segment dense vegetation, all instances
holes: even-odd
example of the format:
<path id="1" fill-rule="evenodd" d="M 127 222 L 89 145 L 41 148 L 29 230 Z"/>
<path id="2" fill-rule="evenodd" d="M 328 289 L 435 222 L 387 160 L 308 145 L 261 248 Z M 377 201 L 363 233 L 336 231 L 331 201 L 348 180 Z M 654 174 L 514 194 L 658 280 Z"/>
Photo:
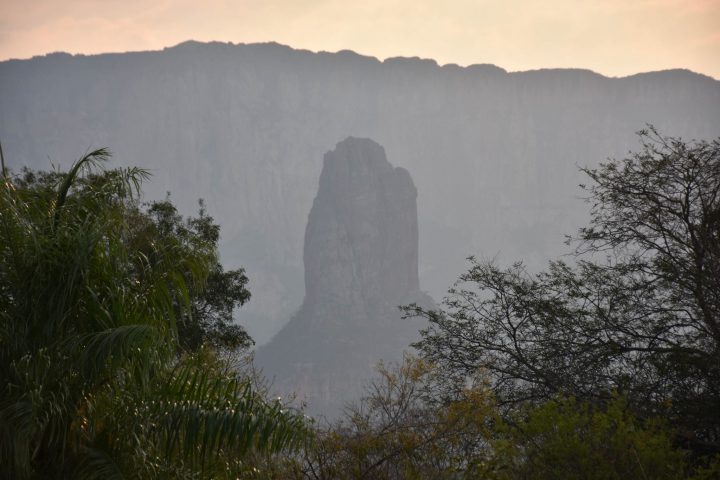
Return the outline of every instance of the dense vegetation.
<path id="1" fill-rule="evenodd" d="M 567 242 L 574 245 L 574 258 L 551 262 L 547 271 L 532 274 L 520 262 L 507 268 L 471 258 L 471 269 L 460 277 L 439 309 L 405 306 L 406 314 L 423 316 L 430 322 L 416 346 L 420 356 L 392 370 L 382 368 L 367 397 L 338 423 L 320 431 L 318 443 L 304 459 L 300 475 L 309 478 L 549 478 L 720 478 L 720 173 L 720 142 L 690 142 L 664 137 L 652 128 L 639 133 L 643 149 L 623 159 L 584 170 L 592 182 L 586 189 L 591 207 L 591 223 Z"/>
<path id="2" fill-rule="evenodd" d="M 33 173 L 12 177 L 3 169 L 0 205 L 0 478 L 233 478 L 252 469 L 251 456 L 285 451 L 299 444 L 305 433 L 303 417 L 285 410 L 279 402 L 267 402 L 248 377 L 234 369 L 219 348 L 247 345 L 247 336 L 227 321 L 234 305 L 247 299 L 242 271 L 224 272 L 218 263 L 216 245 L 219 231 L 203 211 L 198 219 L 182 220 L 167 201 L 144 208 L 136 201 L 145 172 L 138 169 L 99 170 L 108 155 L 100 149 L 81 158 L 68 173 Z"/>
<path id="3" fill-rule="evenodd" d="M 593 183 L 587 188 L 592 208 L 590 226 L 580 230 L 575 242 L 577 255 L 574 262 L 553 261 L 547 271 L 532 276 L 520 264 L 504 269 L 487 262 L 475 262 L 447 297 L 443 311 L 415 311 L 429 319 L 430 325 L 417 346 L 424 356 L 452 374 L 466 374 L 482 367 L 488 371 L 499 401 L 510 409 L 513 403 L 546 401 L 561 393 L 588 402 L 604 402 L 619 393 L 627 397 L 634 411 L 644 416 L 660 414 L 670 419 L 694 447 L 720 451 L 720 142 L 689 143 L 663 137 L 652 130 L 640 133 L 644 150 L 619 162 L 606 163 L 595 170 L 585 170 Z"/>
<path id="4" fill-rule="evenodd" d="M 266 398 L 256 380 L 230 361 L 252 342 L 243 329 L 232 323 L 232 311 L 250 298 L 243 270 L 225 271 L 217 260 L 218 228 L 201 206 L 199 217 L 183 219 L 168 200 L 145 205 L 136 201 L 143 170 L 98 170 L 107 152 L 92 152 L 67 173 L 26 172 L 12 178 L 5 172 L 0 207 L 0 375 L 0 476 L 10 478 L 261 478 L 347 479 L 458 478 L 521 479 L 708 479 L 720 477 L 720 140 L 689 142 L 662 136 L 652 129 L 640 133 L 642 151 L 585 171 L 592 183 L 585 188 L 592 208 L 590 224 L 567 242 L 574 246 L 574 257 L 550 263 L 546 272 L 530 273 L 519 263 L 506 268 L 474 259 L 438 309 L 406 306 L 406 314 L 424 316 L 429 323 L 416 346 L 417 356 L 407 355 L 400 365 L 382 366 L 363 398 L 334 423 L 316 424 L 310 431 L 301 416 Z"/>

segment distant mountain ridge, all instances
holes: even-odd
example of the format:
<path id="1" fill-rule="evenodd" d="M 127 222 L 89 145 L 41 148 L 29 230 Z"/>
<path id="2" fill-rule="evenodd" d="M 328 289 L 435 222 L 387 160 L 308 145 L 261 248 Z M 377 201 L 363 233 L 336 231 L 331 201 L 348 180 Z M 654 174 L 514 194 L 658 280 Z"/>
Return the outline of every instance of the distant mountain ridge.
<path id="1" fill-rule="evenodd" d="M 96 54 L 75 53 L 75 54 L 63 51 L 56 51 L 41 55 L 36 55 L 29 58 L 12 58 L 0 61 L 0 63 L 11 62 L 21 62 L 50 57 L 93 57 L 113 55 L 127 55 L 162 52 L 185 49 L 189 50 L 210 47 L 222 48 L 227 47 L 275 47 L 290 51 L 320 55 L 333 55 L 357 57 L 380 63 L 411 61 L 426 63 L 433 66 L 443 68 L 454 68 L 474 71 L 485 70 L 492 70 L 506 74 L 524 74 L 532 72 L 561 71 L 568 72 L 584 72 L 606 78 L 624 79 L 644 75 L 661 74 L 671 72 L 682 72 L 715 80 L 714 77 L 685 68 L 676 68 L 637 73 L 623 76 L 608 76 L 588 68 L 575 68 L 549 67 L 536 69 L 509 71 L 492 63 L 478 63 L 462 66 L 455 63 L 440 64 L 435 59 L 416 56 L 392 56 L 381 60 L 375 56 L 362 54 L 350 49 L 342 49 L 334 52 L 321 50 L 315 51 L 294 47 L 274 41 L 246 43 L 242 42 L 237 43 L 217 41 L 204 42 L 195 40 L 187 40 L 172 46 L 166 47 L 161 50 L 134 50 L 122 52 L 108 52 Z"/>
<path id="2" fill-rule="evenodd" d="M 7 163 L 48 169 L 52 162 L 66 166 L 90 147 L 107 146 L 115 153 L 113 165 L 140 165 L 155 173 L 145 189 L 150 198 L 163 197 L 168 190 L 185 213 L 192 213 L 200 196 L 222 226 L 222 254 L 226 264 L 247 266 L 253 298 L 238 316 L 262 344 L 298 309 L 304 295 L 302 264 L 303 234 L 326 148 L 349 136 L 373 138 L 384 146 L 393 164 L 410 170 L 419 192 L 420 282 L 437 299 L 464 268 L 466 255 L 498 257 L 499 261 L 523 259 L 533 267 L 564 251 L 563 236 L 586 222 L 587 207 L 580 199 L 578 165 L 590 165 L 637 148 L 634 132 L 651 122 L 668 135 L 710 139 L 720 135 L 720 81 L 681 69 L 612 79 L 586 70 L 541 70 L 511 73 L 491 65 L 461 67 L 418 58 L 375 59 L 347 51 L 314 53 L 275 44 L 237 45 L 189 42 L 160 51 L 85 56 L 60 54 L 0 62 L 0 135 Z"/>

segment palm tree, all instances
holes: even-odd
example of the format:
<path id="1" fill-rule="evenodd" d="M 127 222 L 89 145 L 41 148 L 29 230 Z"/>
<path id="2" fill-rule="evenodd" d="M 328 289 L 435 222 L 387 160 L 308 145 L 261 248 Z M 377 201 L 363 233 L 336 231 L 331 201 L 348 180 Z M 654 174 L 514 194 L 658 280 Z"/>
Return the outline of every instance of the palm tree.
<path id="1" fill-rule="evenodd" d="M 197 243 L 190 248 L 174 238 L 157 236 L 136 202 L 147 172 L 138 168 L 100 170 L 110 154 L 102 148 L 84 155 L 67 173 L 32 173 L 10 178 L 3 167 L 3 183 L 0 189 L 0 478 L 202 478 L 236 474 L 246 467 L 244 459 L 252 452 L 279 452 L 298 445 L 305 433 L 302 417 L 266 400 L 212 352 L 202 351 L 192 356 L 178 356 L 176 318 L 190 314 L 191 297 L 204 288 L 206 278 L 218 260 L 213 245 Z"/>

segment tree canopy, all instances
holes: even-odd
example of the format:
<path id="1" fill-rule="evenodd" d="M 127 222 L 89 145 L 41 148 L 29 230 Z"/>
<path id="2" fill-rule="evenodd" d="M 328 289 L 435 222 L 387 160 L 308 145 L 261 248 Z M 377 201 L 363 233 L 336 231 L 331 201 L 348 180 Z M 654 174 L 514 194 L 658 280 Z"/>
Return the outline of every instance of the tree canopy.
<path id="1" fill-rule="evenodd" d="M 251 293 L 246 287 L 248 280 L 243 268 L 226 271 L 216 257 L 211 263 L 204 288 L 191 293 L 190 310 L 185 312 L 179 312 L 177 324 L 180 348 L 194 352 L 204 345 L 209 345 L 217 349 L 234 350 L 247 348 L 254 343 L 243 327 L 233 322 L 233 311 L 250 299 Z M 165 241 L 175 241 L 191 251 L 208 247 L 217 255 L 220 228 L 207 213 L 203 201 L 199 201 L 200 207 L 198 217 L 183 218 L 167 196 L 166 200 L 145 205 L 145 209 L 137 211 L 135 220 L 149 230 L 150 238 L 161 238 Z"/>
<path id="2" fill-rule="evenodd" d="M 247 299 L 244 276 L 237 272 L 219 280 L 235 296 L 218 300 L 204 292 L 211 278 L 225 275 L 217 263 L 217 228 L 205 214 L 187 223 L 180 222 L 168 204 L 155 204 L 146 213 L 137 205 L 140 186 L 148 173 L 136 168 L 101 171 L 109 153 L 99 149 L 84 156 L 67 173 L 31 174 L 12 177 L 4 170 L 0 196 L 0 475 L 4 478 L 199 478 L 236 477 L 248 467 L 244 459 L 253 452 L 279 452 L 299 444 L 305 434 L 304 419 L 277 402 L 266 400 L 246 379 L 210 350 L 195 347 L 206 338 L 185 337 L 191 354 L 178 350 L 184 340 L 180 328 L 199 312 L 210 327 L 201 326 L 210 344 L 234 346 L 238 343 L 216 340 L 213 321 L 222 323 L 232 306 Z"/>
<path id="3" fill-rule="evenodd" d="M 590 224 L 569 241 L 574 244 L 576 257 L 571 261 L 551 261 L 546 272 L 529 273 L 520 262 L 507 268 L 471 258 L 471 269 L 460 277 L 440 309 L 430 310 L 412 306 L 406 308 L 407 314 L 425 316 L 430 322 L 416 346 L 425 358 L 439 364 L 451 375 L 467 375 L 484 368 L 489 374 L 499 403 L 507 409 L 526 401 L 538 404 L 562 393 L 587 402 L 606 402 L 616 394 L 626 395 L 632 410 L 643 416 L 664 415 L 676 422 L 682 438 L 697 451 L 720 451 L 720 218 L 720 141 L 692 141 L 663 137 L 653 127 L 639 133 L 643 148 L 619 161 L 611 160 L 595 169 L 583 169 L 593 183 L 585 187 L 591 207 Z"/>
<path id="4" fill-rule="evenodd" d="M 363 399 L 350 407 L 339 421 L 309 429 L 303 417 L 277 401 L 269 401 L 255 379 L 233 368 L 225 353 L 250 346 L 251 338 L 231 320 L 234 309 L 250 299 L 243 269 L 224 271 L 217 254 L 219 227 L 200 204 L 199 216 L 183 218 L 169 200 L 144 204 L 137 198 L 147 173 L 140 169 L 101 169 L 109 154 L 101 149 L 85 156 L 68 172 L 3 173 L 0 200 L 0 475 L 5 478 L 445 478 L 525 479 L 530 478 L 718 478 L 720 466 L 720 141 L 688 141 L 665 137 L 651 128 L 640 133 L 641 150 L 583 171 L 589 176 L 590 224 L 568 239 L 575 256 L 550 262 L 546 270 L 532 273 L 519 262 L 506 267 L 474 259 L 438 309 L 404 306 L 407 315 L 424 316 L 429 322 L 415 346 L 420 356 L 406 356 L 400 366 L 382 366 Z"/>

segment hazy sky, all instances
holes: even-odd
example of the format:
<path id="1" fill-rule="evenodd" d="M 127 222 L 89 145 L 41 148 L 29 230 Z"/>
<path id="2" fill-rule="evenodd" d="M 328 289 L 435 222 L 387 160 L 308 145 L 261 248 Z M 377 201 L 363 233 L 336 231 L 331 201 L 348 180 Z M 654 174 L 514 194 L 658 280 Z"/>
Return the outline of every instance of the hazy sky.
<path id="1" fill-rule="evenodd" d="M 417 56 L 434 58 L 440 63 L 493 63 L 509 70 L 523 70 L 547 67 L 582 67 L 612 76 L 670 68 L 688 68 L 720 79 L 720 0 L 456 0 L 434 1 L 409 0 L 156 0 L 0 0 L 0 59 L 23 58 L 55 51 L 90 53 L 159 49 L 188 40 L 246 42 L 276 41 L 297 48 L 332 51 L 347 49 L 382 58 L 393 56 Z"/>

